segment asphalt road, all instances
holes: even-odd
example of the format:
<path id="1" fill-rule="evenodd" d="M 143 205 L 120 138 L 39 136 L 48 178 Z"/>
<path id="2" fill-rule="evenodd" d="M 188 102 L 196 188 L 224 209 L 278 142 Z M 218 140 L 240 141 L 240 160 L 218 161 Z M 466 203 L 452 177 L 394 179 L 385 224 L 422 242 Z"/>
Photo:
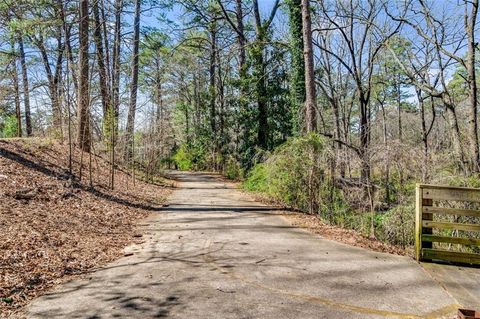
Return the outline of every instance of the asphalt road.
<path id="1" fill-rule="evenodd" d="M 280 319 L 285 318 L 451 318 L 461 303 L 475 301 L 480 281 L 480 270 L 459 270 L 471 287 L 458 287 L 459 293 L 449 291 L 440 274 L 445 268 L 424 268 L 410 258 L 374 252 L 323 239 L 304 230 L 293 227 L 272 208 L 256 202 L 216 176 L 198 173 L 177 173 L 178 188 L 169 200 L 169 206 L 155 212 L 143 224 L 145 242 L 126 248 L 134 255 L 125 257 L 83 278 L 72 281 L 33 301 L 27 308 L 27 318 L 203 318 L 207 319 L 250 318 Z"/>

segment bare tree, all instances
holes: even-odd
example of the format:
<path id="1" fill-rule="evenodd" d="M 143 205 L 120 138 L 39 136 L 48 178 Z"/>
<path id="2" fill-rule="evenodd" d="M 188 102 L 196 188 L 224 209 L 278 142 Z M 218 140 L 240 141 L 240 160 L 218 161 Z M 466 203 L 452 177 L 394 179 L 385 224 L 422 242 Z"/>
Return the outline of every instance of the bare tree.
<path id="1" fill-rule="evenodd" d="M 468 162 L 472 171 L 479 172 L 480 155 L 478 135 L 478 125 L 477 102 L 478 104 L 475 59 L 475 26 L 478 13 L 478 1 L 464 1 L 464 34 L 456 26 L 456 21 L 451 21 L 446 13 L 439 18 L 433 13 L 429 4 L 423 0 L 406 2 L 405 10 L 412 14 L 398 16 L 389 13 L 390 18 L 404 23 L 413 29 L 422 40 L 431 44 L 434 49 L 434 56 L 439 75 L 438 83 L 418 82 L 414 69 L 409 69 L 407 73 L 417 86 L 434 98 L 440 98 L 448 111 L 452 137 L 452 143 L 456 154 L 459 167 L 465 171 Z M 461 130 L 457 116 L 456 107 L 447 79 L 449 70 L 454 63 L 458 64 L 467 71 L 466 81 L 469 93 L 468 98 L 470 110 L 469 131 L 468 135 L 471 155 L 469 160 L 465 160 L 465 152 L 461 145 Z M 461 50 L 466 43 L 467 49 L 467 56 L 462 58 Z M 408 69 L 404 64 L 403 70 Z M 402 63 L 397 58 L 397 62 Z"/>
<path id="2" fill-rule="evenodd" d="M 105 124 L 112 120 L 113 115 L 112 108 L 111 98 L 108 75 L 109 74 L 106 63 L 103 34 L 102 30 L 105 23 L 105 21 L 101 21 L 100 16 L 98 1 L 94 1 L 93 6 L 93 12 L 95 25 L 94 28 L 94 39 L 96 48 L 97 56 L 97 60 L 99 71 L 99 83 L 102 101 L 102 106 L 104 121 Z"/>
<path id="3" fill-rule="evenodd" d="M 11 64 L 11 71 L 12 79 L 14 94 L 15 112 L 16 120 L 16 130 L 17 128 L 16 137 L 22 137 L 22 126 L 20 102 L 20 95 L 19 84 L 17 64 L 17 58 L 15 50 L 15 44 L 13 41 L 11 42 L 13 57 Z"/>
<path id="4" fill-rule="evenodd" d="M 115 0 L 115 18 L 114 37 L 112 57 L 113 62 L 112 69 L 112 74 L 111 78 L 112 84 L 112 101 L 115 115 L 114 118 L 115 119 L 113 136 L 115 141 L 118 128 L 119 105 L 120 103 L 119 99 L 120 67 L 120 60 L 121 38 L 121 17 L 123 6 L 123 0 Z"/>
<path id="5" fill-rule="evenodd" d="M 79 146 L 83 151 L 90 152 L 91 143 L 90 128 L 90 116 L 89 105 L 90 101 L 89 96 L 89 76 L 88 53 L 88 38 L 89 20 L 88 18 L 89 0 L 80 0 L 79 14 L 79 36 L 80 40 L 79 51 L 79 60 L 78 64 L 79 74 L 78 112 L 78 124 L 77 141 Z"/>
<path id="6" fill-rule="evenodd" d="M 23 40 L 22 36 L 19 36 L 18 39 L 20 59 L 21 69 L 22 74 L 23 92 L 23 96 L 25 115 L 25 119 L 27 137 L 32 135 L 31 112 L 29 92 L 29 83 L 27 69 L 25 54 Z"/>
<path id="7" fill-rule="evenodd" d="M 125 154 L 127 159 L 131 159 L 133 157 L 134 149 L 134 126 L 137 103 L 138 78 L 139 62 L 139 53 L 140 31 L 140 0 L 135 0 L 135 13 L 134 24 L 133 47 L 133 52 L 131 70 L 130 98 L 127 121 L 126 132 L 126 152 Z"/>
<path id="8" fill-rule="evenodd" d="M 374 0 L 367 3 L 361 1 L 349 0 L 349 1 L 321 3 L 320 8 L 325 21 L 319 32 L 325 32 L 334 33 L 337 41 L 344 43 L 348 54 L 344 57 L 319 42 L 319 48 L 336 59 L 352 77 L 354 81 L 359 111 L 359 131 L 360 147 L 356 148 L 361 159 L 362 164 L 361 171 L 361 179 L 365 186 L 370 185 L 370 176 L 371 172 L 369 151 L 370 143 L 370 127 L 371 115 L 370 102 L 373 86 L 372 80 L 375 70 L 375 63 L 377 56 L 384 45 L 400 29 L 401 21 L 393 26 L 383 19 L 381 14 L 384 6 L 383 2 Z"/>
<path id="9" fill-rule="evenodd" d="M 478 131 L 478 88 L 476 72 L 476 57 L 477 43 L 475 37 L 475 31 L 479 5 L 478 0 L 472 0 L 470 1 L 465 1 L 465 13 L 464 17 L 465 25 L 465 29 L 467 36 L 467 55 L 465 63 L 465 66 L 467 70 L 467 82 L 469 89 L 470 117 L 470 130 L 469 134 L 470 140 L 470 145 L 473 158 L 472 159 L 472 168 L 474 172 L 480 172 L 480 155 Z M 471 8 L 469 13 L 468 7 L 471 3 Z"/>

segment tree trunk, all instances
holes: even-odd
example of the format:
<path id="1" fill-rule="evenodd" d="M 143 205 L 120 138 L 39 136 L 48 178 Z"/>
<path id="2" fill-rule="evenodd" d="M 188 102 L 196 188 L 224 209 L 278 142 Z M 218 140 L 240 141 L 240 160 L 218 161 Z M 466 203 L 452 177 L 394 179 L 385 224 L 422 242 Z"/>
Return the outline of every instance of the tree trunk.
<path id="1" fill-rule="evenodd" d="M 294 131 L 299 132 L 306 116 L 300 111 L 304 105 L 306 92 L 305 81 L 306 73 L 304 51 L 304 36 L 302 26 L 302 13 L 301 0 L 289 0 L 288 2 L 290 37 L 290 48 L 292 65 L 291 70 L 291 78 L 292 110 Z"/>
<path id="2" fill-rule="evenodd" d="M 193 75 L 193 79 L 194 109 L 194 121 L 196 138 L 198 135 L 198 131 L 200 123 L 200 105 L 199 90 L 199 86 L 197 77 L 197 73 L 198 72 L 194 71 Z"/>
<path id="3" fill-rule="evenodd" d="M 116 0 L 115 5 L 115 16 L 114 39 L 112 57 L 113 61 L 112 80 L 112 98 L 114 113 L 114 121 L 115 119 L 113 136 L 115 142 L 118 129 L 119 105 L 120 104 L 119 97 L 120 70 L 120 57 L 121 35 L 121 17 L 123 5 L 123 0 Z"/>
<path id="4" fill-rule="evenodd" d="M 335 138 L 339 140 L 343 139 L 340 118 L 339 101 L 337 97 L 333 97 L 332 105 L 334 113 L 335 133 Z M 339 163 L 339 172 L 341 177 L 345 179 L 346 169 L 346 160 L 345 156 L 341 156 L 343 152 L 343 148 L 342 144 L 336 142 L 335 146 L 336 158 Z"/>
<path id="5" fill-rule="evenodd" d="M 61 100 L 59 94 L 59 86 L 62 67 L 63 59 L 64 47 L 61 40 L 61 28 L 59 28 L 59 32 L 57 36 L 57 57 L 54 72 L 52 71 L 47 50 L 45 46 L 44 38 L 40 35 L 39 39 L 35 39 L 35 43 L 39 50 L 41 55 L 43 64 L 47 75 L 48 83 L 49 96 L 51 100 L 51 104 L 53 119 L 53 127 L 63 140 L 63 119 L 61 105 Z"/>
<path id="6" fill-rule="evenodd" d="M 236 0 L 236 15 L 238 35 L 237 38 L 239 49 L 239 68 L 240 80 L 244 79 L 246 71 L 245 69 L 246 59 L 246 51 L 245 49 L 246 41 L 244 33 L 243 12 L 242 5 L 242 0 Z"/>
<path id="7" fill-rule="evenodd" d="M 19 36 L 18 39 L 19 47 L 20 59 L 22 74 L 23 90 L 24 100 L 25 118 L 26 130 L 27 136 L 32 136 L 31 112 L 29 94 L 29 83 L 27 70 L 25 54 L 23 40 L 22 36 Z"/>
<path id="8" fill-rule="evenodd" d="M 311 24 L 309 0 L 301 0 L 302 10 L 303 37 L 304 49 L 305 71 L 305 90 L 306 94 L 305 98 L 306 130 L 307 133 L 316 132 L 317 128 L 316 127 L 316 92 L 314 70 L 314 64 L 312 38 Z"/>
<path id="9" fill-rule="evenodd" d="M 423 150 L 424 152 L 423 157 L 422 178 L 422 182 L 427 182 L 428 176 L 428 131 L 426 123 L 425 106 L 425 105 L 424 101 L 422 97 L 422 93 L 421 89 L 417 88 L 416 89 L 416 93 L 420 108 L 421 115 L 422 129 L 422 134 Z M 433 102 L 433 98 L 431 98 L 432 104 Z M 434 108 L 432 105 L 432 110 L 434 110 Z"/>
<path id="10" fill-rule="evenodd" d="M 100 17 L 98 5 L 98 1 L 94 1 L 93 6 L 93 11 L 95 24 L 94 35 L 94 39 L 96 47 L 97 59 L 98 66 L 99 70 L 99 83 L 102 101 L 103 116 L 104 126 L 107 125 L 104 129 L 110 130 L 112 125 L 108 125 L 113 119 L 113 115 L 111 102 L 110 97 L 110 90 L 108 86 L 108 76 L 107 67 L 105 63 L 104 48 L 103 44 L 104 42 L 102 36 L 102 24 L 100 20 Z"/>
<path id="11" fill-rule="evenodd" d="M 79 48 L 79 82 L 78 105 L 78 126 L 77 139 L 79 147 L 84 151 L 90 152 L 91 141 L 90 130 L 89 94 L 89 76 L 88 53 L 88 27 L 89 29 L 88 12 L 89 4 L 88 0 L 80 0 L 79 32 L 79 37 L 80 41 Z"/>
<path id="12" fill-rule="evenodd" d="M 397 97 L 398 117 L 398 133 L 399 141 L 402 142 L 403 138 L 402 116 L 401 109 L 401 86 L 399 80 L 400 79 L 396 79 L 399 81 L 396 83 L 397 87 Z"/>
<path id="13" fill-rule="evenodd" d="M 258 110 L 257 117 L 258 129 L 257 144 L 261 149 L 268 149 L 268 121 L 267 98 L 266 77 L 264 56 L 266 37 L 266 32 L 265 28 L 262 24 L 257 0 L 253 0 L 253 7 L 255 19 L 256 31 L 256 38 L 252 54 L 255 62 L 254 69 L 254 74 L 256 82 L 256 90 Z"/>
<path id="14" fill-rule="evenodd" d="M 217 51 L 216 44 L 216 32 L 217 34 L 216 25 L 216 21 L 214 18 L 210 23 L 209 29 L 210 37 L 210 59 L 209 64 L 209 97 L 210 119 L 210 123 L 212 134 L 216 141 L 216 98 L 216 78 L 215 80 L 216 72 L 216 49 Z"/>
<path id="15" fill-rule="evenodd" d="M 20 98 L 19 83 L 17 67 L 17 60 L 16 55 L 13 61 L 12 78 L 12 79 L 15 97 L 14 95 L 16 118 L 17 125 L 16 130 L 17 128 L 16 136 L 18 137 L 22 137 L 22 122 L 21 117 Z M 12 42 L 12 49 L 14 49 L 14 45 Z"/>
<path id="16" fill-rule="evenodd" d="M 127 145 L 126 154 L 126 159 L 129 160 L 133 157 L 134 151 L 133 149 L 134 145 L 134 127 L 136 108 L 137 98 L 138 80 L 139 58 L 139 48 L 140 26 L 140 4 L 141 0 L 135 0 L 135 14 L 134 23 L 133 54 L 132 64 L 131 69 L 131 73 L 130 100 L 127 120 L 126 135 L 126 141 Z"/>
<path id="17" fill-rule="evenodd" d="M 64 5 L 62 0 L 57 0 L 57 5 L 59 8 L 60 16 L 63 26 L 64 37 L 65 45 L 65 54 L 68 61 L 68 65 L 70 69 L 70 74 L 71 72 L 74 88 L 75 94 L 79 93 L 78 92 L 78 86 L 77 73 L 75 68 L 75 64 L 73 58 L 73 54 L 71 44 L 71 30 L 73 25 L 67 25 L 67 22 L 65 18 L 65 10 Z M 67 107 L 71 107 L 68 104 Z"/>
<path id="18" fill-rule="evenodd" d="M 478 8 L 478 0 L 471 1 L 472 7 L 470 21 L 466 21 L 466 30 L 468 41 L 467 59 L 466 63 L 469 91 L 470 117 L 469 125 L 470 133 L 469 132 L 472 157 L 471 161 L 473 172 L 480 172 L 480 154 L 478 132 L 478 108 L 477 104 L 478 100 L 477 93 L 476 70 L 476 46 L 475 31 Z"/>
<path id="19" fill-rule="evenodd" d="M 384 176 L 385 198 L 385 202 L 390 203 L 391 199 L 390 184 L 390 150 L 388 145 L 387 124 L 387 119 L 385 110 L 384 101 L 381 102 L 379 101 L 382 113 L 382 124 L 383 142 L 385 149 L 386 152 L 386 156 L 384 166 Z"/>
<path id="20" fill-rule="evenodd" d="M 104 0 L 98 0 L 99 3 L 100 1 L 100 7 L 101 21 L 103 21 L 102 25 L 101 23 L 103 34 L 103 43 L 105 54 L 105 61 L 106 71 L 107 69 L 106 76 L 107 82 L 110 86 L 111 80 L 110 81 L 111 75 L 110 49 L 107 28 L 107 20 L 105 11 L 105 7 Z M 111 97 L 111 86 L 110 89 L 110 99 Z"/>
<path id="21" fill-rule="evenodd" d="M 361 172 L 361 180 L 365 187 L 367 192 L 370 184 L 370 171 L 369 148 L 369 126 L 368 105 L 368 101 L 364 98 L 362 93 L 358 93 L 360 94 L 360 98 L 359 98 L 361 114 L 360 115 L 360 146 Z"/>
<path id="22" fill-rule="evenodd" d="M 461 144 L 461 136 L 460 129 L 456 112 L 455 107 L 452 105 L 446 104 L 444 100 L 444 102 L 446 105 L 448 118 L 447 117 L 450 128 L 451 135 L 452 139 L 453 148 L 457 158 L 459 168 L 465 173 L 465 156 L 464 151 Z"/>
<path id="23" fill-rule="evenodd" d="M 219 151 L 221 155 L 221 165 L 220 169 L 223 173 L 225 167 L 226 155 L 226 149 L 227 137 L 225 131 L 226 131 L 225 124 L 226 120 L 225 119 L 226 114 L 225 109 L 225 84 L 223 80 L 223 73 L 219 50 L 217 50 L 218 76 L 218 87 L 219 121 L 219 133 L 220 141 Z"/>
<path id="24" fill-rule="evenodd" d="M 264 56 L 263 56 L 265 48 L 263 43 L 264 39 L 260 38 L 255 46 L 257 46 L 255 54 L 255 66 L 254 66 L 256 78 L 256 89 L 257 97 L 258 113 L 257 117 L 258 127 L 257 143 L 260 148 L 264 149 L 268 149 L 268 119 L 267 98 L 266 78 Z"/>

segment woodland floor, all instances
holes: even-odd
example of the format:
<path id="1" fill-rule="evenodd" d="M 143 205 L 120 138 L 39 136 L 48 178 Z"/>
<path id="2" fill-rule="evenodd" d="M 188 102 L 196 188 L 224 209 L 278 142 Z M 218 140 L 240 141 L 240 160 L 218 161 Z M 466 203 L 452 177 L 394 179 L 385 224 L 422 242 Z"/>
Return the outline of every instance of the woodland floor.
<path id="1" fill-rule="evenodd" d="M 132 177 L 124 172 L 117 170 L 115 178 L 116 188 L 112 191 L 108 186 L 110 168 L 108 163 L 98 156 L 92 157 L 92 187 L 90 187 L 89 168 L 90 159 L 86 153 L 83 157 L 82 181 L 71 181 L 68 169 L 68 146 L 45 140 L 28 139 L 1 139 L 0 147 L 0 317 L 14 313 L 32 299 L 58 284 L 109 262 L 124 254 L 123 248 L 130 243 L 142 241 L 141 235 L 135 231 L 135 223 L 160 206 L 170 192 L 169 184 L 157 185 L 148 184 L 137 180 L 134 187 Z M 79 176 L 81 153 L 75 150 L 73 166 L 75 175 Z"/>
<path id="2" fill-rule="evenodd" d="M 291 216 L 283 216 L 281 209 L 261 203 L 236 189 L 235 184 L 220 179 L 218 175 L 199 173 L 173 173 L 177 181 L 175 190 L 164 207 L 156 209 L 138 225 L 137 232 L 143 232 L 142 242 L 134 243 L 126 248 L 127 255 L 89 274 L 63 284 L 34 300 L 16 317 L 41 318 L 203 318 L 207 319 L 248 318 L 276 319 L 299 318 L 451 318 L 459 306 L 475 307 L 479 304 L 480 274 L 479 269 L 468 269 L 450 266 L 426 267 L 415 262 L 412 258 L 373 251 L 336 242 L 292 225 Z"/>

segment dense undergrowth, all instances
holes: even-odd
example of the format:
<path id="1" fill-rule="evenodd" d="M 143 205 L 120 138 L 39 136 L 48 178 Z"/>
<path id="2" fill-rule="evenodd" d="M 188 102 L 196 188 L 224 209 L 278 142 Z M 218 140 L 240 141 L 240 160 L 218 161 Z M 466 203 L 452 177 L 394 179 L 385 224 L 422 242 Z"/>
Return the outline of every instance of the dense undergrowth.
<path id="1" fill-rule="evenodd" d="M 308 212 L 309 202 L 308 194 L 311 193 L 314 201 L 315 213 L 326 223 L 356 230 L 364 234 L 391 244 L 407 247 L 414 244 L 415 206 L 415 185 L 420 179 L 415 177 L 415 172 L 405 173 L 401 177 L 399 173 L 392 174 L 389 185 L 382 185 L 383 176 L 381 171 L 376 172 L 372 180 L 372 190 L 366 194 L 363 187 L 346 182 L 347 178 L 339 178 L 332 164 L 334 149 L 328 141 L 316 135 L 291 139 L 272 153 L 264 162 L 256 164 L 249 173 L 243 184 L 244 190 L 260 193 L 278 202 L 301 211 Z M 458 176 L 450 177 L 446 174 L 439 174 L 430 183 L 446 184 L 454 186 L 461 186 L 480 187 L 480 179 L 476 177 L 463 178 Z M 386 200 L 385 191 L 386 187 L 390 188 L 389 201 Z M 464 222 L 476 223 L 480 221 L 470 218 Z M 309 180 L 309 172 L 315 176 L 314 181 Z M 464 217 L 457 217 L 456 221 L 463 221 Z M 474 234 L 462 234 L 469 237 Z M 311 156 L 312 148 L 315 156 Z"/>

